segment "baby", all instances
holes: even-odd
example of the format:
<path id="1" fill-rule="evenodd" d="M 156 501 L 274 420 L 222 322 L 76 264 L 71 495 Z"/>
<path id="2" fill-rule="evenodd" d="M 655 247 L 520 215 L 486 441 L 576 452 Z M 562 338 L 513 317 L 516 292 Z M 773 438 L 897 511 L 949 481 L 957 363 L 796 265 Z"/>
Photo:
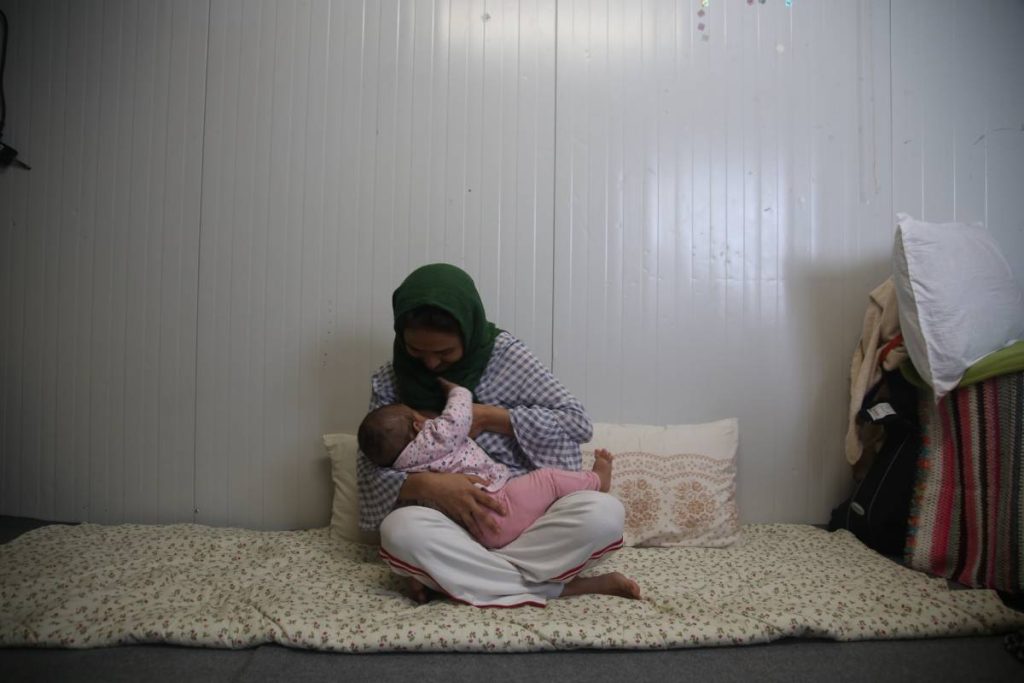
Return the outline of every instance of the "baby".
<path id="1" fill-rule="evenodd" d="M 613 456 L 603 448 L 596 451 L 593 471 L 581 472 L 542 468 L 514 478 L 506 466 L 493 460 L 469 437 L 473 407 L 471 391 L 439 378 L 448 395 L 444 411 L 437 418 L 429 419 L 404 404 L 392 404 L 374 410 L 365 417 L 358 431 L 358 442 L 361 451 L 375 464 L 407 472 L 445 472 L 475 475 L 487 481 L 481 488 L 500 501 L 507 513 L 503 516 L 488 510 L 497 523 L 498 532 L 483 524 L 474 536 L 483 546 L 494 549 L 504 547 L 541 517 L 554 501 L 572 492 L 583 490 L 609 491 Z"/>

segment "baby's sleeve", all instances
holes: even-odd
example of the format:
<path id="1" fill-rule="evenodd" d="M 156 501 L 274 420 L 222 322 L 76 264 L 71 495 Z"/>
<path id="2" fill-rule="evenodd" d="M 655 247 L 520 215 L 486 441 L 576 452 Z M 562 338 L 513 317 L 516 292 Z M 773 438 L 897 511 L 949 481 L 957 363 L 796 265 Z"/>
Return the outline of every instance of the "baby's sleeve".
<path id="1" fill-rule="evenodd" d="M 434 461 L 449 454 L 467 440 L 472 422 L 472 392 L 462 387 L 455 387 L 449 394 L 446 405 L 440 416 L 426 421 L 423 427 L 413 443 L 417 452 L 416 459 L 421 463 Z"/>

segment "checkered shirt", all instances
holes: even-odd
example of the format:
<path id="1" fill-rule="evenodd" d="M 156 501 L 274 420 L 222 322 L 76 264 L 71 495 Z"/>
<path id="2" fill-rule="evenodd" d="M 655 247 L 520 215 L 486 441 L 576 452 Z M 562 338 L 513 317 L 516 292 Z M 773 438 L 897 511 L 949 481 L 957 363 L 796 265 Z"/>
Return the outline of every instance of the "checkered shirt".
<path id="1" fill-rule="evenodd" d="M 508 466 L 513 477 L 543 466 L 578 471 L 582 465 L 579 444 L 591 440 L 592 424 L 582 405 L 519 340 L 503 330 L 496 339 L 490 360 L 474 392 L 474 402 L 508 408 L 514 436 L 483 432 L 475 440 L 493 459 Z M 408 474 L 395 470 L 376 466 L 359 452 L 357 465 L 360 511 L 360 528 L 373 531 L 398 502 L 398 494 Z M 398 401 L 397 381 L 391 362 L 387 362 L 372 376 L 370 410 Z"/>

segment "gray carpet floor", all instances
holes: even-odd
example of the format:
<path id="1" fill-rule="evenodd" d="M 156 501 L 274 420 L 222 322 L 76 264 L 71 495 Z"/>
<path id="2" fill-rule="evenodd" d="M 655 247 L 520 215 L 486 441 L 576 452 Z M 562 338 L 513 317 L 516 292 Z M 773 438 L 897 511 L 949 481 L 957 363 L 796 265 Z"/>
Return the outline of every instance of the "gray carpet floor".
<path id="1" fill-rule="evenodd" d="M 587 681 L 591 683 L 618 681 L 856 681 L 1024 681 L 1024 664 L 1005 651 L 1002 636 L 987 637 L 841 643 L 827 641 L 790 639 L 759 646 L 693 649 L 658 652 L 586 651 L 524 654 L 400 654 L 354 655 L 301 651 L 270 645 L 239 651 L 197 649 L 166 646 L 132 646 L 86 650 L 0 648 L 0 681 L 137 681 L 178 683 L 197 681 L 414 681 L 418 683 L 461 681 Z M 45 522 L 0 516 L 0 542 L 5 542 Z"/>

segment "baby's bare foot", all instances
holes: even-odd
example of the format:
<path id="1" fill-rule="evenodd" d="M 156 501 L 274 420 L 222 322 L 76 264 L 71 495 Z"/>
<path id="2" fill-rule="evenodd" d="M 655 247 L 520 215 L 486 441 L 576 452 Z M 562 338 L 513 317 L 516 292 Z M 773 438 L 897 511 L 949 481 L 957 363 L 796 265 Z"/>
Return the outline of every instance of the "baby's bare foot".
<path id="1" fill-rule="evenodd" d="M 592 577 L 578 577 L 567 584 L 563 590 L 561 597 L 567 597 L 586 594 L 599 594 L 615 596 L 630 599 L 639 599 L 641 595 L 640 587 L 637 582 L 618 572 L 613 572 Z"/>
<path id="2" fill-rule="evenodd" d="M 598 476 L 600 480 L 600 492 L 608 492 L 610 488 L 613 456 L 607 449 L 597 449 L 595 452 L 595 461 L 593 466 L 593 470 Z"/>

